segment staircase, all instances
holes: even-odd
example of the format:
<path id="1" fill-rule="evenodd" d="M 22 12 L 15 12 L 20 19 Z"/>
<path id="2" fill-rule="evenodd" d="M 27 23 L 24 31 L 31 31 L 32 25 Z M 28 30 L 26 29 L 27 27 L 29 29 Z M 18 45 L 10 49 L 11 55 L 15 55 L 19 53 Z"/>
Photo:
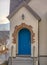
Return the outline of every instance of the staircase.
<path id="1" fill-rule="evenodd" d="M 33 59 L 32 59 L 29 57 L 18 57 L 14 58 L 9 58 L 9 62 L 8 65 L 33 65 Z"/>

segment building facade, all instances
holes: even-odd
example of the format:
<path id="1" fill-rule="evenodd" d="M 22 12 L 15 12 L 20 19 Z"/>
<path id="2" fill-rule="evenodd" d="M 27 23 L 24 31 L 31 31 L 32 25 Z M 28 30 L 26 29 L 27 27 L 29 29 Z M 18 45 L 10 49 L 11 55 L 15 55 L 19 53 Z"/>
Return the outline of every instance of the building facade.
<path id="1" fill-rule="evenodd" d="M 42 65 L 42 64 L 46 64 L 46 62 L 43 63 L 42 60 L 44 58 L 46 60 L 46 58 L 44 57 L 43 58 L 40 58 L 40 56 L 45 56 L 47 54 L 44 47 L 44 52 L 43 52 L 43 46 L 46 45 L 43 42 L 45 42 L 45 37 L 44 36 L 46 35 L 44 34 L 44 36 L 42 34 L 43 31 L 45 33 L 46 30 L 45 31 L 41 29 L 45 29 L 44 27 L 45 27 L 46 24 L 46 22 L 45 23 L 43 22 L 42 21 L 38 14 L 30 7 L 31 0 L 14 0 L 14 1 L 12 0 L 10 1 L 10 15 L 8 16 L 8 18 L 10 20 L 10 50 L 9 51 L 10 51 L 10 57 L 17 57 L 17 56 L 20 56 L 21 57 L 22 56 L 22 57 L 26 57 L 27 56 L 28 57 L 29 56 L 29 57 L 33 57 L 36 58 L 36 65 L 38 65 L 39 63 L 40 62 L 40 63 Z M 42 38 L 43 36 L 44 38 Z M 41 61 L 39 61 L 40 59 Z M 44 40 L 42 41 L 42 40 Z M 44 20 L 43 20 L 44 21 Z M 42 43 L 43 43 L 43 44 Z M 39 62 L 38 61 L 39 61 Z"/>

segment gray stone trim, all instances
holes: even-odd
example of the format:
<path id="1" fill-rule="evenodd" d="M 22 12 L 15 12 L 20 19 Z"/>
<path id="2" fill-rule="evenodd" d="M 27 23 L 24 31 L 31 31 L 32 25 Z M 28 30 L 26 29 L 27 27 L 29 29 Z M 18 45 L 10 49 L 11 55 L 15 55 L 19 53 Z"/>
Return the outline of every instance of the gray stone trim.
<path id="1" fill-rule="evenodd" d="M 41 21 L 41 19 L 35 11 L 33 11 L 33 9 L 25 2 L 24 2 L 19 5 L 20 6 L 16 8 L 16 10 L 11 13 L 7 18 L 10 19 L 12 17 L 13 17 L 14 14 L 18 12 L 16 11 L 20 11 L 18 10 L 23 7 L 23 6 L 27 8 L 32 15 L 39 21 Z"/>

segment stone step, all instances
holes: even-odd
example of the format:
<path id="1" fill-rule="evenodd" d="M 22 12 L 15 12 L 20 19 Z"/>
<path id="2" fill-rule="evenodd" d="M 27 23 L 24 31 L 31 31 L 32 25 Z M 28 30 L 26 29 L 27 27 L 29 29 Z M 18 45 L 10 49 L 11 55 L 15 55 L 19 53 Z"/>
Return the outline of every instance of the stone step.
<path id="1" fill-rule="evenodd" d="M 26 57 L 28 58 L 24 57 L 15 57 L 17 58 L 13 58 L 11 59 L 16 61 L 17 60 L 22 60 L 20 61 L 24 60 L 28 60 L 26 61 L 30 60 L 34 60 L 32 58 Z"/>
<path id="2" fill-rule="evenodd" d="M 19 62 L 21 61 L 13 63 L 11 64 L 14 65 L 33 65 L 33 62 L 26 62 L 28 61 L 24 62 Z"/>
<path id="3" fill-rule="evenodd" d="M 13 58 L 9 59 L 9 65 L 33 65 L 33 59 L 32 59 L 29 57 L 15 57 L 17 58 Z M 12 63 L 11 64 L 11 62 L 12 62 Z"/>

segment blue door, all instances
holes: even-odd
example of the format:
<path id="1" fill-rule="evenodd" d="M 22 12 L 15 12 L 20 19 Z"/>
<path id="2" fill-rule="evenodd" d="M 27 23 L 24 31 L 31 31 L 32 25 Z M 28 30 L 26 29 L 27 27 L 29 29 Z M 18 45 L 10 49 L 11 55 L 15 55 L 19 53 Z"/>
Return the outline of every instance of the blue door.
<path id="1" fill-rule="evenodd" d="M 29 30 L 25 28 L 23 29 L 21 29 L 18 34 L 18 55 L 31 55 L 31 34 Z"/>

